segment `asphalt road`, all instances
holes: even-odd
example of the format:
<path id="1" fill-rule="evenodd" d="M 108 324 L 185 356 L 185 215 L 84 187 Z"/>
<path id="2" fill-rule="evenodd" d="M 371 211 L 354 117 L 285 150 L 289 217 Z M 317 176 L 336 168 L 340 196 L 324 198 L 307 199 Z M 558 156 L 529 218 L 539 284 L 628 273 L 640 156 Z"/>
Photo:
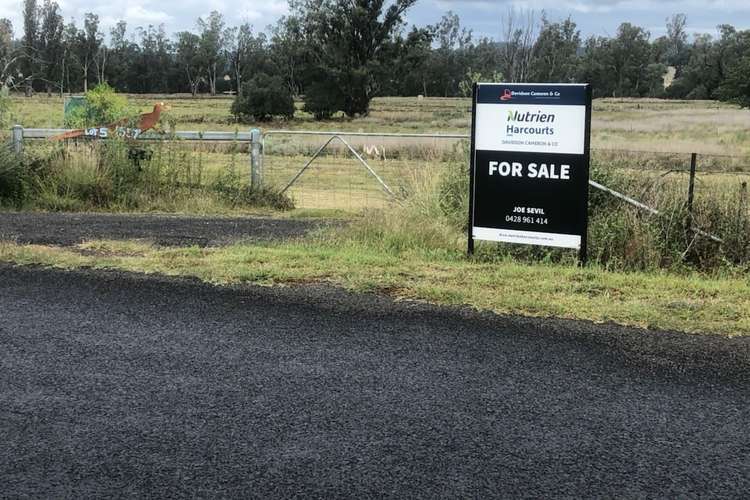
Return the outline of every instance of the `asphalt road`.
<path id="1" fill-rule="evenodd" d="M 320 287 L 289 288 L 277 287 L 217 288 L 195 282 L 108 272 L 68 272 L 0 266 L 0 497 L 74 498 L 97 497 L 481 497 L 747 497 L 750 493 L 750 391 L 739 363 L 725 376 L 638 353 L 638 339 L 661 337 L 677 343 L 676 336 L 583 323 L 501 317 L 390 300 Z M 718 341 L 696 338 L 688 343 L 712 345 Z"/>
<path id="2" fill-rule="evenodd" d="M 243 240 L 253 241 L 299 237 L 327 222 L 308 219 L 278 219 L 263 217 L 200 217 L 180 215 L 72 213 L 0 212 L 0 239 L 34 244 L 68 246 L 95 239 L 146 239 L 164 246 L 217 246 Z"/>

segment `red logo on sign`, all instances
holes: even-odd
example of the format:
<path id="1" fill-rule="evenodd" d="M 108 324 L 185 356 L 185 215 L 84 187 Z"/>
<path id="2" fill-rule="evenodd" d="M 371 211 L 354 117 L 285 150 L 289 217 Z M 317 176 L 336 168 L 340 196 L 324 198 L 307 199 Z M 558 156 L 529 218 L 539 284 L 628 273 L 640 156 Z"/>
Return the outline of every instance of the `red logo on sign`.
<path id="1" fill-rule="evenodd" d="M 505 89 L 503 93 L 500 97 L 501 100 L 504 101 L 511 100 L 512 98 L 512 94 L 510 90 L 509 89 Z"/>

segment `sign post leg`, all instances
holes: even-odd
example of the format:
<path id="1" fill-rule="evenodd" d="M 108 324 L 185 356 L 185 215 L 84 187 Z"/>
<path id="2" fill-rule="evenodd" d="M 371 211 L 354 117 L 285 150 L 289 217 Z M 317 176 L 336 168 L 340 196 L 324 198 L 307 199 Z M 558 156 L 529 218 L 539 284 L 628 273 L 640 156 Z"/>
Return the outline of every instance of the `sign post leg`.
<path id="1" fill-rule="evenodd" d="M 578 257 L 579 259 L 579 267 L 586 267 L 588 258 L 587 245 L 587 239 L 586 232 L 585 230 L 581 238 L 581 244 Z"/>
<path id="2" fill-rule="evenodd" d="M 474 217 L 474 208 L 475 172 L 475 146 L 476 118 L 476 110 L 477 84 L 474 82 L 472 93 L 472 115 L 471 138 L 469 180 L 468 226 L 467 231 L 467 254 L 470 258 L 474 253 L 474 239 L 473 235 Z"/>

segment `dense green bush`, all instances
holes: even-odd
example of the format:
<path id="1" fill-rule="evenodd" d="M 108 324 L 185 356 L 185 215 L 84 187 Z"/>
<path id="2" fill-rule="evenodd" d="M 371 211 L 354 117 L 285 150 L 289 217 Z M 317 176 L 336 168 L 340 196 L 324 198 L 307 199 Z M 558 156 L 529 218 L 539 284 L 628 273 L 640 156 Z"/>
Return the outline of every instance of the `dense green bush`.
<path id="1" fill-rule="evenodd" d="M 267 121 L 276 116 L 291 119 L 295 111 L 294 101 L 288 87 L 281 78 L 276 76 L 272 77 L 262 73 L 256 76 L 249 82 L 243 85 L 241 91 L 234 100 L 231 110 L 237 119 L 245 121 L 253 120 L 260 121 Z"/>
<path id="2" fill-rule="evenodd" d="M 85 105 L 75 108 L 67 118 L 66 125 L 70 127 L 81 128 L 105 125 L 116 121 L 128 116 L 133 113 L 125 96 L 116 93 L 114 89 L 107 84 L 103 83 L 98 85 L 93 89 L 89 91 L 85 94 Z"/>
<path id="3" fill-rule="evenodd" d="M 748 80 L 750 76 L 750 55 L 745 55 L 728 70 L 728 74 L 717 90 L 716 94 L 720 99 L 728 101 L 734 102 L 744 107 L 750 107 L 750 81 Z"/>
<path id="4" fill-rule="evenodd" d="M 304 98 L 304 111 L 310 113 L 317 120 L 324 120 L 329 119 L 337 112 L 343 109 L 345 104 L 345 98 L 339 87 L 334 82 L 321 79 L 314 82 L 306 91 Z"/>

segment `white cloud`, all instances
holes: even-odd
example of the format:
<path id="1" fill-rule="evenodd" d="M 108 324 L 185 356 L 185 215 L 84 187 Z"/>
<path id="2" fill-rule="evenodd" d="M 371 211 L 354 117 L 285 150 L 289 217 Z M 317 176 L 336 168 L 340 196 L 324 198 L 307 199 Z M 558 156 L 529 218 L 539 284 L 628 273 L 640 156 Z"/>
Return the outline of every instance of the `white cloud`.
<path id="1" fill-rule="evenodd" d="M 136 24 L 144 23 L 153 24 L 167 23 L 172 21 L 174 18 L 165 12 L 154 10 L 150 10 L 140 5 L 131 5 L 127 7 L 122 18 L 129 22 L 129 23 Z"/>
<path id="2" fill-rule="evenodd" d="M 110 0 L 56 0 L 67 23 L 74 18 L 79 25 L 86 12 L 92 12 L 99 15 L 102 31 L 108 33 L 110 28 L 119 20 L 125 20 L 131 30 L 141 26 L 164 24 L 168 34 L 182 30 L 195 28 L 197 18 L 207 16 L 211 11 L 216 10 L 223 13 L 228 24 L 235 25 L 244 22 L 252 22 L 257 30 L 264 30 L 267 24 L 272 24 L 281 16 L 288 12 L 287 0 L 242 1 L 222 0 L 128 0 L 124 1 Z M 22 35 L 22 0 L 0 0 L 0 18 L 8 18 L 12 21 L 17 38 Z"/>

